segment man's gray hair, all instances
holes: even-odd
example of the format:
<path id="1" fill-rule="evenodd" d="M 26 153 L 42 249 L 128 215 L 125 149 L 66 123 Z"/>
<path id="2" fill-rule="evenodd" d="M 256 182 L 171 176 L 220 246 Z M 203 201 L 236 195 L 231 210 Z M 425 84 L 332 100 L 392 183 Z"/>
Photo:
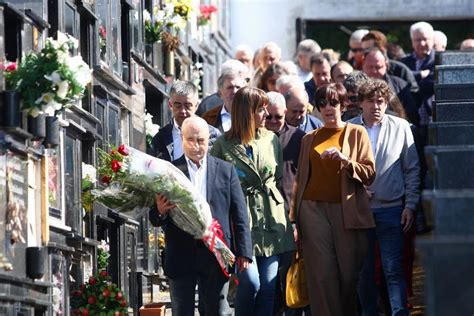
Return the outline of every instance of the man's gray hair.
<path id="1" fill-rule="evenodd" d="M 370 79 L 368 75 L 365 73 L 361 71 L 356 70 L 351 73 L 348 76 L 345 80 L 343 84 L 347 91 L 350 92 L 357 93 L 359 89 L 364 83 Z"/>
<path id="2" fill-rule="evenodd" d="M 434 32 L 432 25 L 427 22 L 423 21 L 419 22 L 418 22 L 411 25 L 410 30 L 410 37 L 413 38 L 413 35 L 415 32 L 422 33 L 424 34 L 433 36 Z"/>
<path id="3" fill-rule="evenodd" d="M 237 46 L 235 50 L 236 54 L 238 53 L 236 52 L 243 52 L 247 53 L 251 56 L 253 56 L 254 53 L 251 47 L 247 45 L 243 44 L 241 44 Z"/>
<path id="4" fill-rule="evenodd" d="M 267 94 L 269 101 L 269 105 L 272 105 L 277 106 L 281 108 L 286 108 L 286 102 L 284 96 L 277 92 L 271 91 L 267 93 Z"/>
<path id="5" fill-rule="evenodd" d="M 359 29 L 353 32 L 352 33 L 350 37 L 349 42 L 361 42 L 363 37 L 368 33 L 369 33 L 369 30 L 365 29 Z"/>
<path id="6" fill-rule="evenodd" d="M 172 95 L 185 96 L 197 96 L 198 94 L 198 90 L 196 86 L 190 81 L 188 81 L 176 80 L 172 85 L 170 89 L 170 96 Z"/>
<path id="7" fill-rule="evenodd" d="M 315 54 L 321 52 L 321 48 L 319 44 L 315 41 L 311 39 L 307 39 L 300 41 L 297 48 L 297 54 L 302 53 L 310 56 Z"/>
<path id="8" fill-rule="evenodd" d="M 267 42 L 262 46 L 261 51 L 268 50 L 274 50 L 277 54 L 278 57 L 281 58 L 281 48 L 274 42 Z"/>
<path id="9" fill-rule="evenodd" d="M 243 76 L 247 74 L 249 70 L 247 66 L 238 60 L 236 59 L 227 59 L 221 66 L 220 73 L 222 74 L 229 71 L 240 72 Z"/>
<path id="10" fill-rule="evenodd" d="M 437 30 L 435 30 L 433 34 L 434 34 L 434 38 L 436 38 L 445 48 L 447 45 L 447 43 L 448 39 L 445 33 L 441 31 Z"/>
<path id="11" fill-rule="evenodd" d="M 218 89 L 219 89 L 223 88 L 225 80 L 227 79 L 240 78 L 243 80 L 244 80 L 244 74 L 240 71 L 233 69 L 229 69 L 231 68 L 223 70 L 217 81 Z"/>
<path id="12" fill-rule="evenodd" d="M 298 76 L 292 75 L 283 75 L 278 78 L 276 82 L 276 89 L 280 91 L 280 89 L 287 90 L 297 86 L 304 89 L 304 83 L 300 80 Z"/>

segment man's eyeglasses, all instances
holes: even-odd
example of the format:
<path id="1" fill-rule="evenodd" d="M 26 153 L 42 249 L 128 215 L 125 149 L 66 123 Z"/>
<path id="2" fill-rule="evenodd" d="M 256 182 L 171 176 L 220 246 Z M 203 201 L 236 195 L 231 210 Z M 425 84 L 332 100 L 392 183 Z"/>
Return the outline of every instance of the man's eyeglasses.
<path id="1" fill-rule="evenodd" d="M 350 48 L 350 50 L 354 53 L 361 52 L 365 49 L 361 48 Z"/>
<path id="2" fill-rule="evenodd" d="M 267 116 L 266 119 L 269 120 L 273 120 L 271 119 L 275 118 L 275 120 L 280 120 L 284 118 L 284 116 L 282 115 L 271 115 L 271 114 Z"/>
<path id="3" fill-rule="evenodd" d="M 320 99 L 315 101 L 315 105 L 319 108 L 325 108 L 328 104 L 332 106 L 333 107 L 337 107 L 340 103 L 338 100 L 334 99 L 328 101 L 327 99 Z"/>
<path id="4" fill-rule="evenodd" d="M 354 95 L 350 96 L 348 96 L 349 101 L 353 103 L 354 103 L 358 102 L 358 96 Z"/>

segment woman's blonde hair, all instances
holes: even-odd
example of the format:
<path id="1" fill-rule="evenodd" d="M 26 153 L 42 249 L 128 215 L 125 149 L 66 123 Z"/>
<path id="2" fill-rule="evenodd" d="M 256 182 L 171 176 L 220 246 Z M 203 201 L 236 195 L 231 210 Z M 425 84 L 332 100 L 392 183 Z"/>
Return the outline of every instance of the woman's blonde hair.
<path id="1" fill-rule="evenodd" d="M 256 113 L 259 108 L 268 104 L 269 102 L 267 95 L 263 90 L 256 88 L 247 86 L 238 90 L 233 99 L 231 111 L 231 129 L 225 134 L 228 139 L 236 138 L 240 139 L 241 143 L 245 145 L 256 138 L 256 124 L 255 119 Z"/>

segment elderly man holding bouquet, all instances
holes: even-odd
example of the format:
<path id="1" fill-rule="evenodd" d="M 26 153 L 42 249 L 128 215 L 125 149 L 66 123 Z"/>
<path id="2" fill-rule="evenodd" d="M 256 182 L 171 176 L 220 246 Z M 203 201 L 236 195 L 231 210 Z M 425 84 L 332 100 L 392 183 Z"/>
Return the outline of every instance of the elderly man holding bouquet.
<path id="1" fill-rule="evenodd" d="M 234 252 L 236 256 L 236 263 L 240 272 L 247 269 L 252 257 L 252 245 L 246 203 L 237 174 L 232 164 L 208 155 L 209 130 L 207 122 L 195 115 L 184 120 L 181 128 L 182 134 L 182 146 L 184 155 L 173 162 L 190 180 L 207 201 L 213 217 L 219 223 L 224 239 Z M 219 315 L 219 308 L 221 297 L 220 293 L 227 279 L 214 255 L 204 244 L 202 240 L 198 240 L 178 227 L 169 218 L 168 213 L 175 205 L 158 193 L 156 199 L 156 208 L 151 208 L 149 215 L 151 223 L 157 226 L 165 225 L 166 255 L 164 267 L 165 273 L 170 281 L 171 302 L 173 315 L 180 316 L 194 316 L 195 292 L 196 283 L 201 289 L 200 293 L 206 316 Z"/>

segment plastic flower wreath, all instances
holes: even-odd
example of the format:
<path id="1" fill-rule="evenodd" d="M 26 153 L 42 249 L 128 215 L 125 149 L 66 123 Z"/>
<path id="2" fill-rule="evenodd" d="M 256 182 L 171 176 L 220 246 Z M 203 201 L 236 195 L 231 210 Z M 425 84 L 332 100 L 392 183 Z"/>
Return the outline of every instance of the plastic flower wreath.
<path id="1" fill-rule="evenodd" d="M 111 279 L 106 270 L 108 266 L 108 260 L 110 256 L 109 251 L 109 246 L 103 239 L 98 246 L 98 273 L 90 278 L 85 284 L 81 284 L 80 289 L 72 293 L 71 303 L 73 310 L 73 315 L 127 315 L 127 303 L 120 288 L 116 284 L 111 282 Z"/>
<path id="2" fill-rule="evenodd" d="M 213 5 L 204 5 L 204 4 L 200 6 L 200 14 L 198 18 L 197 23 L 199 26 L 203 26 L 208 24 L 209 23 L 211 18 L 211 14 L 215 13 L 217 12 L 217 8 Z"/>
<path id="3" fill-rule="evenodd" d="M 58 31 L 58 41 L 48 37 L 44 48 L 39 53 L 32 51 L 23 57 L 16 70 L 12 71 L 7 78 L 7 85 L 18 91 L 23 102 L 23 108 L 30 115 L 34 117 L 41 113 L 45 113 L 51 116 L 57 115 L 82 97 L 85 89 L 92 79 L 92 71 L 84 61 L 80 55 L 76 56 L 70 56 L 70 50 L 78 47 L 78 41 L 75 39 Z"/>

